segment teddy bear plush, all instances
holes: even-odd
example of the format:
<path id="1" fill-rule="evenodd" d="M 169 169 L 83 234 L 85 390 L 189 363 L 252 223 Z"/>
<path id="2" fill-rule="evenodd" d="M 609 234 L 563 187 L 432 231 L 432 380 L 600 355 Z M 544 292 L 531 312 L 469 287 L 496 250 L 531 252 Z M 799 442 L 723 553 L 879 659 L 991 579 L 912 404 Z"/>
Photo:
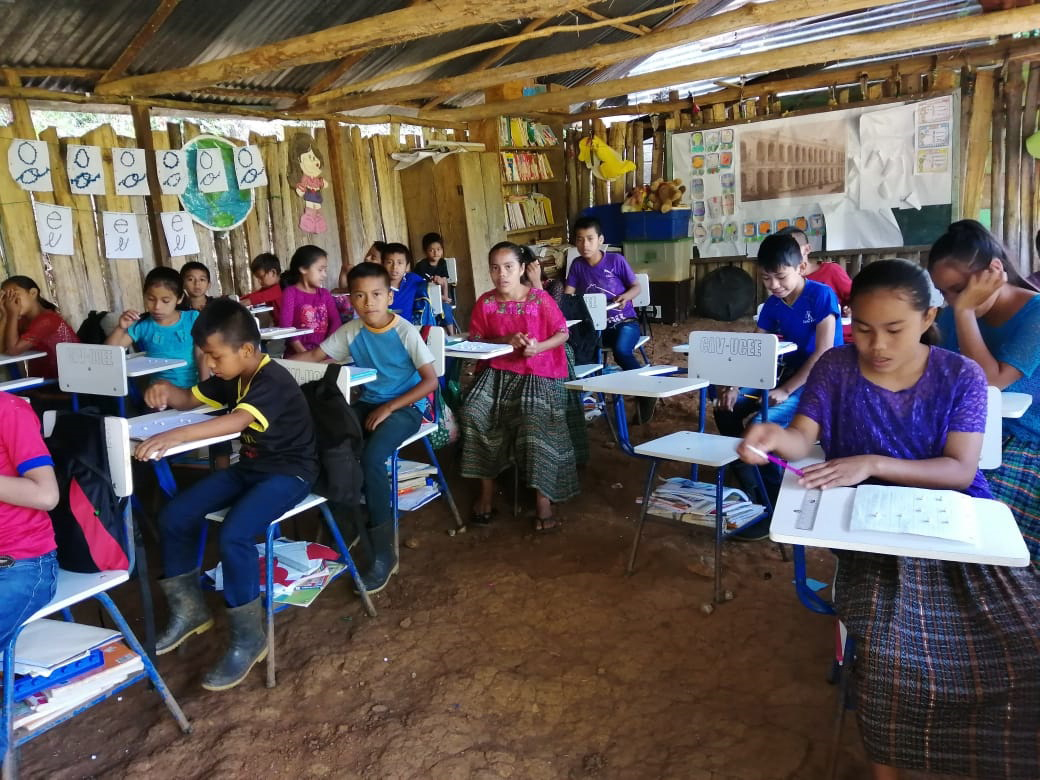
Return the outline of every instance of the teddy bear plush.
<path id="1" fill-rule="evenodd" d="M 686 189 L 679 178 L 668 181 L 659 178 L 650 184 L 650 199 L 654 209 L 667 214 L 674 208 L 680 205 Z"/>
<path id="2" fill-rule="evenodd" d="M 622 212 L 639 212 L 649 209 L 649 199 L 650 189 L 648 185 L 642 185 L 644 186 L 632 188 L 627 194 L 622 204 L 621 209 Z"/>

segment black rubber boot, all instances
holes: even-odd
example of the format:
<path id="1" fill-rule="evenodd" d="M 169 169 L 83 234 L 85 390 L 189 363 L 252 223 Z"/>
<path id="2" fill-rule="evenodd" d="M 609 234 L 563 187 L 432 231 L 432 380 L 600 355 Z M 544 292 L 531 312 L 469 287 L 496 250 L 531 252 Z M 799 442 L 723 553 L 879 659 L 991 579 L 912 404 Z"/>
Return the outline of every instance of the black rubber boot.
<path id="1" fill-rule="evenodd" d="M 368 567 L 361 575 L 362 580 L 368 593 L 374 594 L 379 592 L 386 587 L 392 575 L 398 572 L 399 566 L 394 543 L 394 522 L 390 520 L 379 526 L 369 528 L 368 533 L 371 544 L 372 553 Z"/>
<path id="2" fill-rule="evenodd" d="M 173 650 L 193 635 L 200 634 L 210 629 L 214 623 L 211 613 L 204 600 L 200 582 L 200 571 L 196 569 L 191 572 L 157 581 L 166 597 L 170 611 L 169 621 L 165 629 L 156 640 L 156 655 L 163 655 Z"/>
<path id="3" fill-rule="evenodd" d="M 268 651 L 264 626 L 264 610 L 261 596 L 242 606 L 227 608 L 230 638 L 229 647 L 219 662 L 203 678 L 202 687 L 208 690 L 219 691 L 230 689 L 242 682 L 255 664 L 266 657 Z"/>

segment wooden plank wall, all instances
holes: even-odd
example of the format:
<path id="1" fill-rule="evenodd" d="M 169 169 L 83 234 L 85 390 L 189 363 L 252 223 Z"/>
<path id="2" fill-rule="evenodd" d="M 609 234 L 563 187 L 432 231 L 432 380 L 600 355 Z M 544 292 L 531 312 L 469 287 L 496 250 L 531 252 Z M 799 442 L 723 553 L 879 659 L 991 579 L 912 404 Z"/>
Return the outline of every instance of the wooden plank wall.
<path id="1" fill-rule="evenodd" d="M 251 289 L 250 259 L 262 252 L 275 252 L 286 268 L 294 250 L 304 244 L 316 244 L 329 252 L 329 287 L 335 286 L 342 260 L 357 263 L 374 240 L 408 241 L 400 177 L 388 155 L 398 144 L 388 136 L 362 137 L 358 126 L 341 126 L 338 162 L 349 203 L 338 203 L 333 185 L 326 128 L 286 128 L 287 140 L 296 132 L 310 132 L 325 161 L 325 176 L 329 183 L 322 193 L 327 232 L 316 235 L 305 233 L 298 228 L 303 202 L 286 180 L 289 140 L 280 141 L 273 135 L 252 134 L 247 141 L 259 145 L 268 171 L 269 186 L 254 190 L 254 207 L 243 224 L 230 231 L 213 232 L 195 223 L 200 255 L 169 257 L 163 235 L 153 236 L 144 197 L 115 196 L 110 151 L 105 152 L 107 193 L 103 196 L 71 195 L 64 167 L 67 144 L 93 144 L 106 149 L 141 146 L 133 137 L 119 137 L 110 125 L 103 125 L 78 137 L 59 138 L 53 127 L 38 134 L 50 147 L 54 193 L 27 193 L 13 182 L 4 161 L 13 138 L 27 137 L 12 126 L 0 127 L 0 273 L 3 278 L 18 273 L 33 277 L 75 328 L 90 310 L 118 310 L 142 307 L 142 280 L 154 263 L 152 241 L 159 241 L 161 257 L 176 269 L 188 260 L 200 260 L 211 269 L 214 294 L 245 293 Z M 32 208 L 33 198 L 73 208 L 75 253 L 72 257 L 42 254 L 37 238 Z M 140 260 L 106 260 L 99 230 L 102 210 L 135 212 L 138 216 L 144 258 Z M 178 148 L 202 131 L 192 122 L 169 122 L 163 130 L 152 130 L 154 148 Z M 181 210 L 178 198 L 163 195 L 160 208 L 167 211 Z M 348 246 L 341 247 L 338 220 L 344 220 Z"/>

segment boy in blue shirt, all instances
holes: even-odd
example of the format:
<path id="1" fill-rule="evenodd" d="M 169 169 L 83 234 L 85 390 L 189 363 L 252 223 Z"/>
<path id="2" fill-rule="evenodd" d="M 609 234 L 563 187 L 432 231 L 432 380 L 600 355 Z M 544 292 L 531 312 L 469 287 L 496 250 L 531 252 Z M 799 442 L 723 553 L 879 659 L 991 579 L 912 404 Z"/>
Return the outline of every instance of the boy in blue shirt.
<path id="1" fill-rule="evenodd" d="M 432 354 L 416 328 L 390 309 L 393 299 L 390 274 L 384 266 L 364 261 L 351 269 L 347 278 L 351 302 L 358 317 L 339 328 L 316 348 L 295 357 L 299 359 L 321 362 L 329 358 L 342 363 L 352 359 L 358 367 L 376 369 L 377 379 L 363 386 L 359 400 L 353 406 L 364 425 L 365 442 L 361 458 L 366 502 L 369 513 L 368 532 L 374 557 L 361 577 L 369 594 L 381 592 L 398 569 L 395 546 L 390 477 L 387 471 L 387 460 L 404 441 L 420 429 L 427 396 L 438 387 Z"/>
<path id="2" fill-rule="evenodd" d="M 769 421 L 785 427 L 794 417 L 806 379 L 819 357 L 830 348 L 844 343 L 840 321 L 840 308 L 834 291 L 826 285 L 805 278 L 798 272 L 803 259 L 801 248 L 792 235 L 774 234 L 766 237 L 760 246 L 756 260 L 761 279 L 770 296 L 764 304 L 757 320 L 757 332 L 773 333 L 796 345 L 796 351 L 783 356 L 777 386 L 769 392 Z M 741 438 L 748 421 L 760 412 L 759 388 L 720 388 L 714 418 L 720 434 Z M 782 475 L 778 467 L 769 464 L 759 467 L 771 500 L 775 503 Z M 748 465 L 740 463 L 733 466 L 744 491 L 754 498 L 757 492 L 757 482 Z M 763 522 L 750 527 L 745 538 L 764 538 L 768 533 L 768 523 Z"/>
<path id="3" fill-rule="evenodd" d="M 271 522 L 305 498 L 318 474 L 316 440 L 308 405 L 291 374 L 260 351 L 260 335 L 254 317 L 240 304 L 225 298 L 213 301 L 199 314 L 191 335 L 201 350 L 211 377 L 186 390 L 161 379 L 149 387 L 144 398 L 151 409 L 190 409 L 202 404 L 231 410 L 225 415 L 158 434 L 138 444 L 134 456 L 143 461 L 162 457 L 168 449 L 181 443 L 239 433 L 242 445 L 238 464 L 212 474 L 177 495 L 161 510 L 159 518 L 165 579 L 159 581 L 170 607 L 170 621 L 156 642 L 156 654 L 167 654 L 191 636 L 209 630 L 214 623 L 201 591 L 198 564 L 199 539 L 208 513 L 231 506 L 220 528 L 219 545 L 231 642 L 224 656 L 203 678 L 203 688 L 222 691 L 238 685 L 267 653 L 263 608 L 259 592 L 259 569 L 255 542 Z"/>

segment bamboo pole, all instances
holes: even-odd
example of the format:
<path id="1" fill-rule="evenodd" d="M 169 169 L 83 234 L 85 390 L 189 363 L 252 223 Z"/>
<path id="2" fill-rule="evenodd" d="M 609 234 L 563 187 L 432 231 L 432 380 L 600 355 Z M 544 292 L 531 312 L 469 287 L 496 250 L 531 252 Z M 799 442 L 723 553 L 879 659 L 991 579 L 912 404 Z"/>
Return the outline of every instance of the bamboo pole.
<path id="1" fill-rule="evenodd" d="M 962 193 L 961 216 L 978 220 L 982 202 L 986 163 L 990 153 L 991 134 L 990 129 L 994 114 L 995 70 L 982 70 L 975 73 L 974 90 L 971 103 L 972 109 L 967 128 L 965 163 L 965 171 L 962 181 Z"/>
<path id="2" fill-rule="evenodd" d="M 1004 222 L 1004 167 L 1005 153 L 1004 136 L 1006 121 L 1006 113 L 1003 91 L 1003 81 L 995 87 L 993 119 L 991 126 L 991 161 L 990 196 L 991 228 L 995 235 L 1002 238 Z"/>
<path id="3" fill-rule="evenodd" d="M 1003 235 L 1006 244 L 1016 256 L 1021 229 L 1021 211 L 1022 205 L 1020 189 L 1021 176 L 1023 95 L 1024 89 L 1022 66 L 1016 63 L 1010 65 L 1004 87 L 1004 103 L 1006 119 L 1005 140 L 1006 144 L 1005 161 L 1005 192 L 1003 222 Z"/>
<path id="4" fill-rule="evenodd" d="M 1032 207 L 1036 187 L 1035 178 L 1035 159 L 1027 153 L 1020 151 L 1021 205 L 1022 210 L 1017 254 L 1021 268 L 1027 276 L 1031 272 L 1036 226 L 1036 216 Z M 1040 66 L 1035 62 L 1028 66 L 1029 72 L 1025 94 L 1025 105 L 1022 120 L 1022 135 L 1023 143 L 1019 147 L 1021 151 L 1025 140 L 1036 131 L 1036 119 L 1040 97 Z"/>

